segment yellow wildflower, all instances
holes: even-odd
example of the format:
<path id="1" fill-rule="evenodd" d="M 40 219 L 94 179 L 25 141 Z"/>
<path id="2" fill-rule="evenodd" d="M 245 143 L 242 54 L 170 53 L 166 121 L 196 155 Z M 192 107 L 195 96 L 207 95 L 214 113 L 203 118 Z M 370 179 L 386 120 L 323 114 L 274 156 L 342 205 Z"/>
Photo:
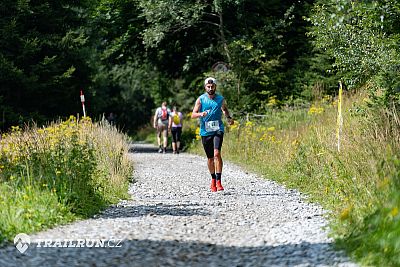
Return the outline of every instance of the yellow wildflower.
<path id="1" fill-rule="evenodd" d="M 230 129 L 233 130 L 237 129 L 238 128 L 238 124 L 236 123 L 232 125 L 230 125 Z"/>
<path id="2" fill-rule="evenodd" d="M 341 220 L 345 220 L 345 219 L 349 218 L 351 210 L 351 207 L 347 207 L 341 212 L 340 217 Z"/>
<path id="3" fill-rule="evenodd" d="M 296 139 L 294 140 L 293 140 L 291 144 L 294 146 L 295 146 L 299 145 L 299 141 Z"/>
<path id="4" fill-rule="evenodd" d="M 273 97 L 270 97 L 268 101 L 267 106 L 272 108 L 273 107 L 277 105 L 277 101 L 276 96 L 271 96 Z"/>
<path id="5" fill-rule="evenodd" d="M 19 126 L 11 126 L 12 133 L 13 132 L 20 132 L 21 130 Z"/>
<path id="6" fill-rule="evenodd" d="M 330 102 L 332 98 L 332 97 L 328 95 L 326 95 L 322 98 L 322 102 L 325 103 Z"/>
<path id="7" fill-rule="evenodd" d="M 251 127 L 255 124 L 253 122 L 249 121 L 247 121 L 245 125 L 247 127 Z"/>
<path id="8" fill-rule="evenodd" d="M 390 214 L 394 217 L 398 215 L 399 211 L 398 207 L 394 207 L 391 211 Z"/>
<path id="9" fill-rule="evenodd" d="M 196 140 L 200 140 L 201 138 L 200 133 L 200 129 L 198 126 L 195 131 L 196 135 Z"/>
<path id="10" fill-rule="evenodd" d="M 312 105 L 309 110 L 308 113 L 308 114 L 312 115 L 310 114 L 321 114 L 324 110 L 325 109 L 321 107 L 317 107 L 313 105 Z"/>

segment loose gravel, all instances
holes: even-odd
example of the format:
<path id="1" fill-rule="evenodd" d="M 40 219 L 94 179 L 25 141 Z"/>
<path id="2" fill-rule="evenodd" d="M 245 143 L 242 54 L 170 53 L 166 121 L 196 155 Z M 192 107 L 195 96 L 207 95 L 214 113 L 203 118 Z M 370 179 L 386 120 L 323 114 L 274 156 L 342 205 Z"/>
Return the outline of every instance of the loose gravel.
<path id="1" fill-rule="evenodd" d="M 260 178 L 228 162 L 224 162 L 223 179 L 224 191 L 212 193 L 209 189 L 210 180 L 206 164 L 206 158 L 185 153 L 175 155 L 170 153 L 158 155 L 156 147 L 144 144 L 134 144 L 131 155 L 135 165 L 134 178 L 136 182 L 130 185 L 131 200 L 124 200 L 91 219 L 80 221 L 31 235 L 31 242 L 25 253 L 20 253 L 15 246 L 10 245 L 0 249 L 0 266 L 196 266 L 358 266 L 348 259 L 343 252 L 332 249 L 332 241 L 327 235 L 327 223 L 324 217 L 324 211 L 319 205 L 307 203 L 304 196 L 295 190 L 289 190 L 274 182 Z M 103 239 L 106 247 L 95 247 L 93 241 Z M 85 247 L 61 247 L 78 245 L 80 240 Z M 52 240 L 47 244 L 56 247 L 45 247 L 44 240 Z"/>

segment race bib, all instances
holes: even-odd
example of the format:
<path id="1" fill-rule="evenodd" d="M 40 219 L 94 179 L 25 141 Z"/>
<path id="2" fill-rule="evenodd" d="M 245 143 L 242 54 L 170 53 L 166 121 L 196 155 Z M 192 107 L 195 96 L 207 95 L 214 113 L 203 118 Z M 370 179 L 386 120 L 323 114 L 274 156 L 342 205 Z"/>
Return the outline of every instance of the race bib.
<path id="1" fill-rule="evenodd" d="M 219 122 L 218 120 L 216 121 L 211 121 L 205 122 L 205 130 L 208 132 L 212 132 L 220 130 Z"/>

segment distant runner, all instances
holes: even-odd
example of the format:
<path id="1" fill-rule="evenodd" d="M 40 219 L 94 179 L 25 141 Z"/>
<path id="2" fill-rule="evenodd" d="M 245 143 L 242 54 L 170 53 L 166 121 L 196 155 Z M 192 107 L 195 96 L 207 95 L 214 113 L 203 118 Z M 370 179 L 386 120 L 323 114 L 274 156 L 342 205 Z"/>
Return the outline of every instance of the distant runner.
<path id="1" fill-rule="evenodd" d="M 216 79 L 212 77 L 208 77 L 204 82 L 205 93 L 200 96 L 196 101 L 192 113 L 191 118 L 200 118 L 200 135 L 202 138 L 202 143 L 208 159 L 208 168 L 212 178 L 210 187 L 212 192 L 220 191 L 224 190 L 221 181 L 223 163 L 221 155 L 221 149 L 223 141 L 224 127 L 222 120 L 222 114 L 223 112 L 227 120 L 230 125 L 234 124 L 234 121 L 230 115 L 226 102 L 223 96 L 215 93 L 216 91 L 217 83 Z"/>
<path id="2" fill-rule="evenodd" d="M 157 108 L 156 112 L 155 112 L 153 125 L 156 130 L 157 128 L 157 139 L 159 147 L 159 153 L 166 153 L 168 142 L 168 127 L 169 121 L 170 111 L 167 107 L 167 103 L 163 101 L 161 107 Z M 161 142 L 161 141 L 161 136 L 162 134 L 163 142 Z"/>
<path id="3" fill-rule="evenodd" d="M 173 154 L 179 154 L 180 150 L 180 144 L 182 131 L 183 121 L 183 117 L 182 113 L 178 110 L 176 106 L 173 106 L 172 112 L 170 117 L 169 120 L 169 129 L 171 129 L 172 139 L 172 144 Z"/>

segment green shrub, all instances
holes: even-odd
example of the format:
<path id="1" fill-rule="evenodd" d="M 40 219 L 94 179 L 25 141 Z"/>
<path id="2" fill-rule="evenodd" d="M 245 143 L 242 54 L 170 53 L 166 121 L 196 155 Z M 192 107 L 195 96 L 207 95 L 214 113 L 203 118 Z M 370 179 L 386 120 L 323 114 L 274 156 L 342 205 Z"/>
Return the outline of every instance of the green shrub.
<path id="1" fill-rule="evenodd" d="M 15 126 L 12 133 L 3 135 L 0 148 L 0 191 L 2 208 L 0 214 L 0 241 L 4 239 L 11 240 L 16 233 L 37 231 L 59 223 L 65 223 L 77 218 L 84 218 L 94 214 L 111 203 L 127 197 L 128 180 L 132 172 L 132 165 L 127 156 L 128 148 L 126 138 L 113 127 L 103 122 L 94 124 L 88 118 L 78 121 L 73 116 L 66 121 L 52 124 L 44 129 L 33 128 L 22 131 Z"/>

